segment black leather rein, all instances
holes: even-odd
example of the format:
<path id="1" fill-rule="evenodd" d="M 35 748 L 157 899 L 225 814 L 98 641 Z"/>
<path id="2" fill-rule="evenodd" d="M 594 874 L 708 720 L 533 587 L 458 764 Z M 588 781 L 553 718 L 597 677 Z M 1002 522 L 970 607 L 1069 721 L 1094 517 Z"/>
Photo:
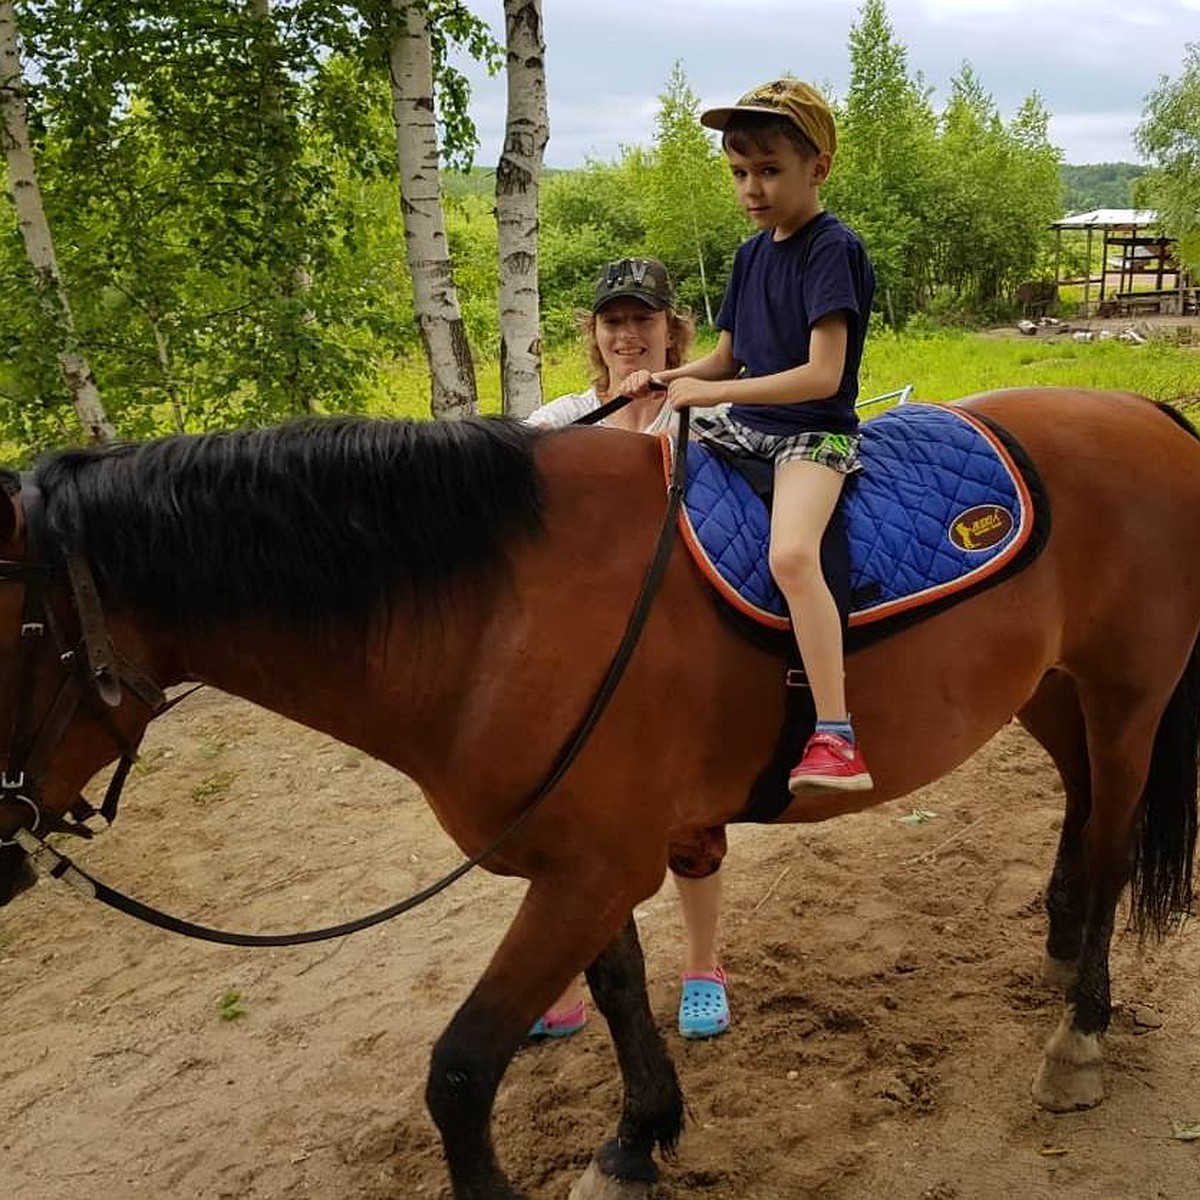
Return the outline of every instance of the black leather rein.
<path id="1" fill-rule="evenodd" d="M 584 717 L 558 753 L 546 777 L 514 819 L 489 844 L 429 886 L 377 912 L 333 926 L 281 935 L 237 933 L 219 930 L 178 918 L 127 896 L 91 876 L 44 840 L 42 833 L 64 828 L 65 821 L 47 823 L 34 797 L 9 793 L 0 797 L 18 800 L 33 809 L 34 826 L 17 830 L 11 838 L 39 869 L 113 908 L 155 926 L 201 940 L 237 946 L 288 946 L 330 940 L 379 924 L 410 911 L 446 889 L 494 853 L 528 822 L 576 760 L 614 695 L 639 640 L 667 566 L 675 540 L 675 523 L 686 485 L 689 412 L 684 408 L 680 411 L 667 503 L 653 554 L 621 641 Z M 84 678 L 98 703 L 113 704 L 100 686 L 103 672 L 134 687 L 132 672 L 142 680 L 147 678 L 108 649 L 110 657 L 104 660 L 103 646 L 108 644 L 98 597 L 92 614 L 80 616 L 81 626 L 93 625 L 101 662 L 93 661 Z M 39 564 L 0 564 L 0 582 L 18 577 L 4 573 L 2 567 L 20 567 L 19 579 L 27 585 L 24 622 L 35 603 L 48 615 L 42 579 L 49 580 L 49 569 Z M 17 715 L 28 709 L 32 669 L 18 669 L 18 686 L 28 690 L 16 696 Z M 591 424 L 630 402 L 627 397 L 619 397 L 575 423 Z M 87 608 L 90 600 L 80 595 L 75 575 L 87 571 L 86 560 L 80 559 L 83 568 L 68 572 L 77 608 Z M 123 750 L 121 781 L 134 754 L 112 725 L 112 730 Z M 163 701 L 161 692 L 152 682 L 159 703 L 143 696 L 157 714 L 178 701 Z M 33 652 L 23 650 L 21 662 L 32 662 Z M 119 687 L 106 689 L 119 702 Z M 57 736 L 66 730 L 69 714 Z"/>

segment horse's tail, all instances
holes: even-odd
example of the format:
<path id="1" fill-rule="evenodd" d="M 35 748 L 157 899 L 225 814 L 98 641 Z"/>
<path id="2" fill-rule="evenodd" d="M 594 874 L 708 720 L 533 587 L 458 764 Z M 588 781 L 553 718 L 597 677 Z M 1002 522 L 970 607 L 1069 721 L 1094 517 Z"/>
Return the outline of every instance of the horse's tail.
<path id="1" fill-rule="evenodd" d="M 1140 934 L 1162 936 L 1181 915 L 1190 912 L 1193 899 L 1193 869 L 1198 827 L 1197 785 L 1200 750 L 1200 644 L 1198 640 L 1163 715 L 1157 732 L 1143 797 L 1142 815 L 1131 881 L 1131 920 Z"/>

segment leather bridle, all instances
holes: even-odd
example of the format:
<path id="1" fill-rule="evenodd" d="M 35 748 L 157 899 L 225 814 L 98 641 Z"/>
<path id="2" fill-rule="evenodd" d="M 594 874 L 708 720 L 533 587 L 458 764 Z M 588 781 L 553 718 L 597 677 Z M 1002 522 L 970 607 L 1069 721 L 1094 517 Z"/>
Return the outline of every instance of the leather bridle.
<path id="1" fill-rule="evenodd" d="M 170 706 L 163 691 L 146 673 L 114 651 L 105 624 L 99 597 L 87 559 L 79 552 L 63 552 L 59 567 L 48 552 L 43 497 L 31 474 L 22 474 L 19 495 L 24 524 L 26 557 L 24 561 L 0 560 L 0 583 L 24 586 L 16 662 L 13 671 L 13 707 L 4 769 L 0 771 L 0 814 L 16 812 L 16 824 L 5 823 L 0 845 L 14 845 L 16 829 L 25 829 L 41 838 L 54 831 L 90 838 L 93 832 L 86 822 L 99 813 L 110 825 L 116 816 L 121 790 L 137 754 L 137 742 L 129 740 L 112 715 L 121 703 L 123 686 L 137 696 L 155 716 Z M 43 805 L 40 785 L 80 706 L 89 706 L 119 751 L 119 761 L 99 811 L 79 794 L 65 814 L 48 812 Z M 39 722 L 35 717 L 35 672 L 48 638 L 62 672 L 58 689 Z M 72 645 L 50 601 L 50 587 L 65 575 L 81 637 Z"/>

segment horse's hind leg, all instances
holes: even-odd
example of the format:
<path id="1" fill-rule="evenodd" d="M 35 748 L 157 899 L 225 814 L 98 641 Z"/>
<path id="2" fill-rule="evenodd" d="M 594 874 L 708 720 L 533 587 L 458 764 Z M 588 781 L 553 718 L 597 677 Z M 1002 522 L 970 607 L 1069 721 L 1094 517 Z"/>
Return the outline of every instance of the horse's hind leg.
<path id="1" fill-rule="evenodd" d="M 1077 978 L 1067 991 L 1065 1015 L 1048 1043 L 1032 1089 L 1038 1104 L 1055 1112 L 1091 1107 L 1103 1100 L 1101 1033 L 1107 1028 L 1111 1013 L 1109 957 L 1117 904 L 1132 871 L 1137 815 L 1163 704 L 1126 688 L 1080 686 L 1079 693 L 1087 731 L 1088 754 L 1091 766 L 1091 806 L 1082 830 L 1082 862 L 1086 896 Z"/>
<path id="2" fill-rule="evenodd" d="M 1047 885 L 1044 902 L 1048 918 L 1048 931 L 1042 969 L 1043 982 L 1064 994 L 1075 983 L 1084 935 L 1087 899 L 1083 830 L 1091 808 L 1091 783 L 1085 724 L 1074 679 L 1059 671 L 1050 671 L 1031 700 L 1018 715 L 1022 723 L 1053 759 L 1064 785 L 1065 803 L 1063 823 L 1053 869 Z"/>
<path id="3" fill-rule="evenodd" d="M 624 1105 L 616 1137 L 601 1146 L 584 1176 L 572 1188 L 569 1200 L 633 1200 L 645 1196 L 658 1177 L 652 1154 L 657 1147 L 670 1156 L 682 1129 L 683 1103 L 676 1072 L 649 1009 L 643 958 L 633 918 L 587 970 L 587 977 L 595 1002 L 606 1019 L 616 1048 L 624 1086 Z"/>

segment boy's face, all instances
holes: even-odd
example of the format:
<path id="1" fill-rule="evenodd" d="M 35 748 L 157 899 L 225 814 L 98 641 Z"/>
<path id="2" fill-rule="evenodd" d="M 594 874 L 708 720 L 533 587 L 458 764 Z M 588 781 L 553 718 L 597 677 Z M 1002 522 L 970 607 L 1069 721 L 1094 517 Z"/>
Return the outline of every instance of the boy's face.
<path id="1" fill-rule="evenodd" d="M 785 136 L 777 135 L 768 142 L 765 149 L 753 147 L 743 154 L 727 146 L 726 153 L 734 180 L 740 205 L 759 229 L 775 229 L 775 240 L 782 240 L 795 232 L 821 211 L 819 188 L 828 175 L 832 156 L 823 152 L 806 158 L 795 144 Z"/>

